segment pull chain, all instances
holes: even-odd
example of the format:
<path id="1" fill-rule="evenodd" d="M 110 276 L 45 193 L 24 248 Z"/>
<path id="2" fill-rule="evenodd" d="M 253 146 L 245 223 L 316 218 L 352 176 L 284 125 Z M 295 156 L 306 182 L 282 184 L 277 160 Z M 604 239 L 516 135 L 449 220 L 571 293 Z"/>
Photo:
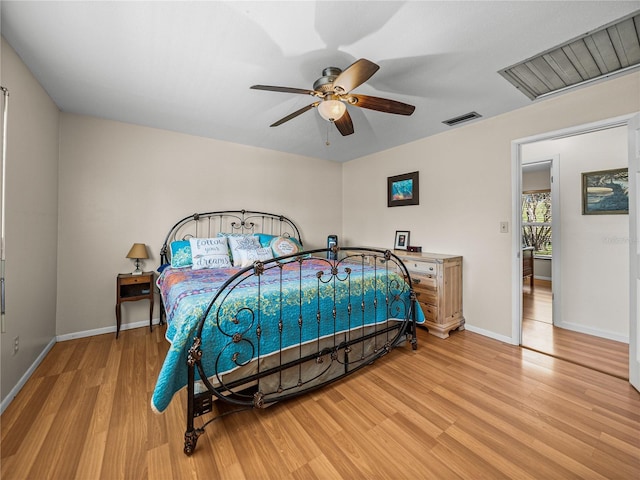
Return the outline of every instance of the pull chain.
<path id="1" fill-rule="evenodd" d="M 329 137 L 329 129 L 330 123 L 333 123 L 331 122 L 330 121 L 327 125 L 327 131 L 326 146 L 330 146 Z"/>

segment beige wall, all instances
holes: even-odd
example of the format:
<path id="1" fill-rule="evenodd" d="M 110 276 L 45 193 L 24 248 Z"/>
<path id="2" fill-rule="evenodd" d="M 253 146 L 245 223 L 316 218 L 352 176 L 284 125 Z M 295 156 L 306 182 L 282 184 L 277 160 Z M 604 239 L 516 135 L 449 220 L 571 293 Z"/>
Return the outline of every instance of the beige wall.
<path id="1" fill-rule="evenodd" d="M 58 109 L 10 46 L 2 38 L 1 49 L 1 84 L 10 91 L 7 141 L 6 194 L 6 332 L 1 334 L 1 369 L 0 395 L 4 404 L 20 380 L 55 337 L 57 224 Z M 13 355 L 13 341 L 16 336 L 20 338 L 18 354 Z"/>
<path id="2" fill-rule="evenodd" d="M 554 261 L 560 261 L 560 283 L 557 292 L 560 308 L 558 318 L 553 318 L 556 325 L 621 341 L 628 341 L 629 325 L 629 215 L 582 215 L 581 192 L 582 172 L 595 171 L 628 167 L 628 143 L 626 126 L 581 135 L 523 145 L 522 160 L 558 156 L 559 168 L 559 197 L 561 236 L 561 251 L 554 250 Z"/>
<path id="3" fill-rule="evenodd" d="M 512 339 L 512 301 L 511 278 L 512 253 L 511 234 L 500 234 L 499 222 L 512 220 L 512 170 L 511 141 L 521 138 L 614 117 L 640 110 L 640 73 L 634 73 L 538 102 L 513 112 L 458 128 L 454 130 L 346 163 L 343 172 L 343 200 L 344 218 L 343 235 L 349 244 L 392 246 L 395 229 L 411 230 L 411 244 L 423 246 L 423 251 L 463 255 L 464 259 L 463 278 L 464 313 L 469 328 L 505 340 Z M 386 176 L 420 170 L 420 205 L 391 208 L 386 207 Z"/>
<path id="4" fill-rule="evenodd" d="M 146 243 L 153 258 L 145 262 L 145 270 L 155 270 L 159 263 L 159 250 L 166 234 L 177 220 L 192 213 L 224 209 L 247 209 L 281 213 L 299 223 L 305 247 L 324 247 L 327 234 L 340 233 L 342 221 L 341 164 L 171 132 L 84 116 L 62 113 L 61 118 L 59 183 L 60 181 L 57 328 L 58 336 L 114 327 L 115 279 L 118 272 L 132 272 L 133 264 L 125 256 L 134 242 Z M 148 302 L 131 302 L 123 306 L 123 324 L 148 320 Z"/>

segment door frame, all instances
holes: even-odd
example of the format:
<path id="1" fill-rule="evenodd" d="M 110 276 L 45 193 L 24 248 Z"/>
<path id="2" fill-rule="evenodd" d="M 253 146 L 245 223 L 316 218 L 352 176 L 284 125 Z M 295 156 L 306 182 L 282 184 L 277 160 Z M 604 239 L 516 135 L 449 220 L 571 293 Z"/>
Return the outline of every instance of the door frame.
<path id="1" fill-rule="evenodd" d="M 629 315 L 630 326 L 629 333 L 629 382 L 636 390 L 640 391 L 640 329 L 638 324 L 640 313 L 639 303 L 640 291 L 640 194 L 639 190 L 640 174 L 640 111 L 628 121 L 629 169 L 629 263 L 630 296 Z"/>
<path id="2" fill-rule="evenodd" d="M 522 145 L 584 134 L 621 126 L 628 126 L 635 113 L 625 115 L 599 121 L 535 135 L 514 140 L 511 143 L 512 177 L 512 262 L 511 274 L 512 278 L 512 330 L 511 343 L 515 345 L 521 345 L 522 329 L 521 323 L 522 315 L 522 275 L 521 252 L 521 234 L 522 224 L 520 208 L 522 185 Z M 560 278 L 559 262 L 554 261 L 554 269 L 552 275 L 555 284 Z M 554 247 L 557 240 L 561 242 L 560 231 L 555 230 L 557 223 L 554 227 Z M 635 197 L 635 184 L 630 181 L 630 200 Z M 553 304 L 560 302 L 560 292 L 556 290 L 556 297 Z M 630 327 L 630 332 L 638 332 L 637 324 Z M 554 323 L 559 312 L 553 311 Z M 637 323 L 637 315 L 630 315 L 630 322 L 633 317 Z M 634 242 L 630 241 L 630 249 Z M 632 288 L 636 288 L 635 282 Z"/>

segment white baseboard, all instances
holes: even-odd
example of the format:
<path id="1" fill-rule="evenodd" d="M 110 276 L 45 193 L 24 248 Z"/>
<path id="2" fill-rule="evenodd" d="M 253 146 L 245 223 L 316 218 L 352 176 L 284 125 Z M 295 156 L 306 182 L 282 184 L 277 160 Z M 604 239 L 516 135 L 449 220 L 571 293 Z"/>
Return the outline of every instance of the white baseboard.
<path id="1" fill-rule="evenodd" d="M 478 334 L 509 344 L 515 345 L 519 344 L 513 342 L 511 337 L 506 336 L 498 334 L 497 333 L 480 328 L 474 326 L 467 323 L 465 323 L 465 329 Z"/>
<path id="2" fill-rule="evenodd" d="M 89 330 L 60 335 L 56 336 L 56 340 L 60 342 L 80 338 L 95 336 L 104 334 L 115 333 L 116 331 L 116 325 Z M 147 327 L 149 326 L 149 321 L 140 321 L 121 325 L 121 331 L 132 329 Z M 151 320 L 153 325 L 159 325 L 159 318 L 155 318 Z"/>
<path id="3" fill-rule="evenodd" d="M 40 364 L 54 345 L 56 342 L 56 338 L 52 338 L 34 362 L 20 379 L 18 382 L 0 404 L 0 413 L 1 415 L 24 386 L 35 370 Z"/>
<path id="4" fill-rule="evenodd" d="M 624 343 L 629 343 L 629 339 L 628 335 L 620 334 L 613 332 L 596 328 L 573 323 L 569 322 L 560 322 L 555 324 L 555 326 L 561 328 L 595 336 Z"/>

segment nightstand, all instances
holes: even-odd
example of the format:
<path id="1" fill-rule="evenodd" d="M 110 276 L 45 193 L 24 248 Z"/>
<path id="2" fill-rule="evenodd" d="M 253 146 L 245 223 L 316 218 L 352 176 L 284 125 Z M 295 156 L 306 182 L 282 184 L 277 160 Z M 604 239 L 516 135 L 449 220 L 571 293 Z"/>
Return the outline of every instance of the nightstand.
<path id="1" fill-rule="evenodd" d="M 150 329 L 152 331 L 152 318 L 154 302 L 154 272 L 144 272 L 140 275 L 126 274 L 118 274 L 117 278 L 116 299 L 116 317 L 117 323 L 116 338 L 118 338 L 121 325 L 121 304 L 124 302 L 135 301 L 147 299 L 150 301 L 149 319 Z"/>

